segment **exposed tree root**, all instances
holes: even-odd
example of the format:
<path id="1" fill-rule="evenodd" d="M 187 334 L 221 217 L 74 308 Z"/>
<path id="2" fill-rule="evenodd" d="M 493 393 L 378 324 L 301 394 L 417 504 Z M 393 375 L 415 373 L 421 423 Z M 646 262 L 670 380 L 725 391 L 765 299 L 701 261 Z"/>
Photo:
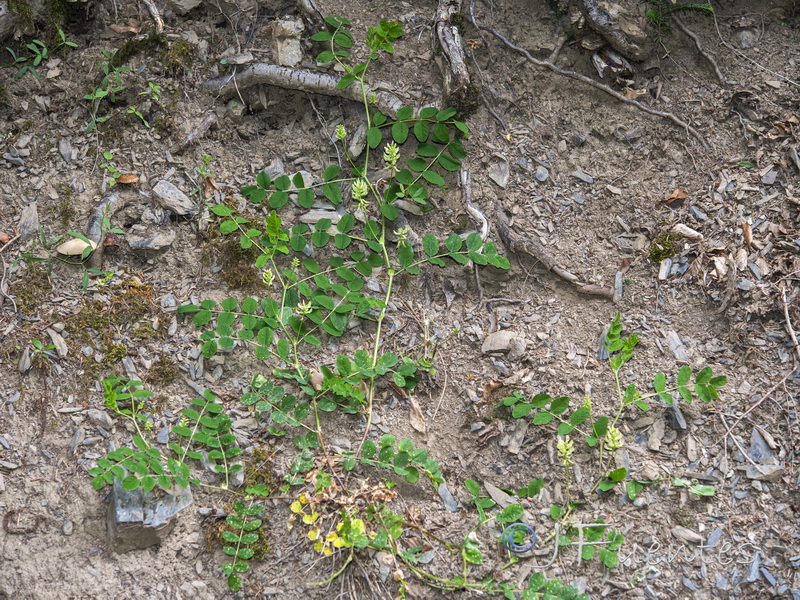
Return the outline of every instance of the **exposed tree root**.
<path id="1" fill-rule="evenodd" d="M 258 63 L 247 67 L 244 71 L 207 81 L 202 85 L 205 89 L 226 98 L 234 96 L 238 91 L 258 85 L 270 85 L 287 89 L 338 97 L 360 102 L 374 93 L 378 109 L 385 114 L 393 116 L 404 105 L 397 97 L 384 91 L 376 91 L 368 88 L 363 90 L 358 80 L 344 90 L 337 89 L 337 85 L 341 78 L 336 75 L 263 63 Z"/>
<path id="2" fill-rule="evenodd" d="M 717 78 L 721 84 L 725 85 L 727 82 L 719 68 L 714 57 L 703 47 L 698 37 L 690 30 L 686 27 L 678 17 L 673 15 L 672 20 L 684 34 L 690 38 L 694 43 L 699 54 L 705 58 L 710 63 L 713 68 Z"/>
<path id="3" fill-rule="evenodd" d="M 496 221 L 499 235 L 508 250 L 516 254 L 525 254 L 539 261 L 550 271 L 566 282 L 570 284 L 580 293 L 599 296 L 609 299 L 614 299 L 613 288 L 584 282 L 576 275 L 562 267 L 551 257 L 540 243 L 527 237 L 517 236 L 511 232 L 507 218 L 503 210 L 498 208 Z"/>
<path id="4" fill-rule="evenodd" d="M 709 146 L 702 134 L 674 114 L 651 108 L 635 100 L 628 98 L 604 84 L 576 72 L 559 68 L 550 62 L 537 59 L 526 50 L 514 44 L 494 28 L 477 22 L 474 15 L 474 0 L 471 0 L 470 10 L 472 22 L 476 28 L 489 32 L 510 48 L 523 55 L 528 61 L 537 66 L 546 68 L 555 73 L 580 81 L 613 97 L 622 102 L 633 106 L 646 113 L 664 118 L 684 129 L 698 140 L 703 147 Z"/>

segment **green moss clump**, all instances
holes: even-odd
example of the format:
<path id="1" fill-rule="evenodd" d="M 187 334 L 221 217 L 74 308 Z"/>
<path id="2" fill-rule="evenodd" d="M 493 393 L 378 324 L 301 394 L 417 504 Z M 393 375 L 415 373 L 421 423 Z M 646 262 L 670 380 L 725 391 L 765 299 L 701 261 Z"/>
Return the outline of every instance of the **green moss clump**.
<path id="1" fill-rule="evenodd" d="M 662 232 L 651 244 L 649 250 L 649 259 L 655 263 L 661 263 L 664 259 L 673 257 L 680 249 L 679 241 L 682 239 L 680 235 L 670 232 Z"/>
<path id="2" fill-rule="evenodd" d="M 109 349 L 102 361 L 102 366 L 110 366 L 120 361 L 128 355 L 126 347 L 121 344 L 113 344 Z"/>
<path id="3" fill-rule="evenodd" d="M 177 75 L 181 75 L 187 72 L 197 53 L 196 45 L 182 39 L 179 39 L 161 50 L 160 57 L 167 71 Z"/>
<path id="4" fill-rule="evenodd" d="M 17 282 L 13 283 L 12 290 L 16 297 L 16 303 L 19 310 L 25 315 L 32 315 L 44 301 L 52 288 L 47 270 L 42 264 L 34 262 L 28 262 L 25 271 Z"/>
<path id="5" fill-rule="evenodd" d="M 160 385 L 168 385 L 176 380 L 180 374 L 180 370 L 170 358 L 162 355 L 157 360 L 153 365 L 148 372 L 148 380 Z"/>

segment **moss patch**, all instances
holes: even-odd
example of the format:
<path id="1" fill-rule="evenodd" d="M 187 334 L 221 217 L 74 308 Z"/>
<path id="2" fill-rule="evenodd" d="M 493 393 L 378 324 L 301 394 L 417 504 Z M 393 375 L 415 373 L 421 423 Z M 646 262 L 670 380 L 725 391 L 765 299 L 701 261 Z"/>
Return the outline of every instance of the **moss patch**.
<path id="1" fill-rule="evenodd" d="M 16 303 L 18 308 L 25 315 L 33 315 L 39 307 L 45 300 L 52 288 L 46 268 L 41 264 L 32 262 L 28 262 L 25 270 L 18 281 L 13 284 L 12 290 L 16 297 Z"/>
<path id="2" fill-rule="evenodd" d="M 679 244 L 681 236 L 677 234 L 669 232 L 663 232 L 651 243 L 649 251 L 649 259 L 655 263 L 659 263 L 666 258 L 670 258 L 678 252 L 680 247 Z"/>
<path id="3" fill-rule="evenodd" d="M 170 358 L 162 355 L 157 360 L 148 371 L 148 381 L 161 385 L 167 385 L 175 381 L 180 376 L 180 370 Z"/>

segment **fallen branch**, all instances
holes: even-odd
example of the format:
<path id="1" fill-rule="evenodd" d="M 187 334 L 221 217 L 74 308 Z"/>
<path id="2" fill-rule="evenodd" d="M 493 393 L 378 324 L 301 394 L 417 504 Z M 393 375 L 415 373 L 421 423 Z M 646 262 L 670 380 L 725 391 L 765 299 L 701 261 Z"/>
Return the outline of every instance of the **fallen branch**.
<path id="1" fill-rule="evenodd" d="M 235 73 L 207 81 L 202 86 L 207 90 L 226 98 L 234 96 L 238 91 L 258 85 L 269 85 L 287 89 L 338 97 L 360 102 L 374 94 L 377 108 L 386 115 L 394 115 L 404 105 L 397 97 L 384 91 L 378 91 L 367 88 L 362 90 L 361 84 L 357 81 L 344 90 L 336 88 L 342 77 L 330 74 L 263 63 L 257 63 L 248 67 L 239 74 Z"/>
<path id="2" fill-rule="evenodd" d="M 699 54 L 705 58 L 710 63 L 713 68 L 717 78 L 721 84 L 725 85 L 727 82 L 719 68 L 714 57 L 703 47 L 698 37 L 689 29 L 688 29 L 678 17 L 673 15 L 672 19 L 681 31 L 693 41 Z"/>
<path id="3" fill-rule="evenodd" d="M 635 100 L 628 98 L 604 84 L 576 72 L 562 69 L 547 61 L 536 59 L 526 50 L 514 44 L 494 28 L 477 22 L 474 16 L 474 0 L 471 0 L 470 11 L 473 24 L 477 28 L 489 32 L 510 48 L 523 55 L 528 61 L 537 66 L 549 69 L 553 72 L 582 82 L 611 96 L 623 103 L 633 106 L 646 113 L 667 119 L 684 129 L 698 140 L 703 147 L 708 147 L 706 140 L 698 131 L 674 114 L 651 108 Z"/>
<path id="4" fill-rule="evenodd" d="M 580 293 L 599 296 L 613 300 L 614 294 L 613 288 L 584 282 L 576 275 L 561 266 L 549 255 L 544 247 L 538 242 L 529 238 L 515 235 L 511 232 L 507 218 L 502 209 L 497 209 L 497 223 L 499 236 L 509 251 L 518 254 L 526 254 L 540 262 L 550 271 L 566 282 L 572 285 Z"/>

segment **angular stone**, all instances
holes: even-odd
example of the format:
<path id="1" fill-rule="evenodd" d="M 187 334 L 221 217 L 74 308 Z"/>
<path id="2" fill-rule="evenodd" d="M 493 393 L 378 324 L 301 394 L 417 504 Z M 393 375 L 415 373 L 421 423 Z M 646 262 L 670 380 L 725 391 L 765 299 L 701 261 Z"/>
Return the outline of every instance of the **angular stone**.
<path id="1" fill-rule="evenodd" d="M 24 208 L 21 215 L 19 225 L 19 231 L 21 235 L 22 241 L 26 241 L 34 236 L 38 235 L 39 222 L 37 202 L 33 202 Z"/>
<path id="2" fill-rule="evenodd" d="M 108 532 L 110 547 L 116 554 L 138 549 L 143 549 L 158 544 L 165 539 L 174 527 L 177 514 L 192 503 L 191 487 L 183 488 L 176 486 L 170 495 L 158 489 L 147 493 L 141 488 L 131 491 L 124 490 L 118 480 L 113 484 L 108 513 Z"/>
<path id="3" fill-rule="evenodd" d="M 482 351 L 484 354 L 493 353 L 508 353 L 511 349 L 511 341 L 517 337 L 516 333 L 510 330 L 500 330 L 486 336 L 482 346 Z"/>
<path id="4" fill-rule="evenodd" d="M 179 15 L 183 15 L 200 6 L 203 2 L 203 0 L 168 0 L 166 4 L 169 9 Z"/>
<path id="5" fill-rule="evenodd" d="M 125 238 L 132 249 L 142 250 L 159 250 L 169 246 L 173 243 L 176 237 L 175 231 L 171 229 L 159 230 L 154 230 L 139 224 L 132 226 L 131 230 Z"/>
<path id="6" fill-rule="evenodd" d="M 575 171 L 570 174 L 576 178 L 588 184 L 594 184 L 594 178 L 580 170 Z"/>
<path id="7" fill-rule="evenodd" d="M 87 416 L 90 422 L 95 425 L 110 431 L 113 426 L 113 422 L 108 414 L 104 410 L 94 409 L 89 409 L 87 412 Z"/>
<path id="8" fill-rule="evenodd" d="M 686 346 L 675 331 L 670 330 L 663 333 L 665 339 L 677 361 L 685 364 L 689 362 L 689 356 L 686 350 Z"/>
<path id="9" fill-rule="evenodd" d="M 504 189 L 507 187 L 510 176 L 510 168 L 507 161 L 502 161 L 500 162 L 496 162 L 490 165 L 488 169 L 488 174 L 491 180 L 495 182 L 499 186 Z"/>
<path id="10" fill-rule="evenodd" d="M 188 196 L 174 185 L 172 183 L 161 180 L 153 187 L 153 191 L 159 198 L 160 203 L 166 208 L 170 210 L 174 213 L 181 216 L 196 212 L 196 207 Z"/>
<path id="11" fill-rule="evenodd" d="M 56 346 L 57 353 L 60 358 L 66 358 L 68 351 L 68 347 L 63 337 L 52 329 L 48 328 L 46 332 L 51 339 L 54 346 Z"/>
<path id="12" fill-rule="evenodd" d="M 303 60 L 303 56 L 300 38 L 304 30 L 304 26 L 302 21 L 293 19 L 283 19 L 273 24 L 273 38 L 275 42 L 275 56 L 277 64 L 292 67 L 297 66 Z"/>
<path id="13" fill-rule="evenodd" d="M 767 464 L 761 465 L 757 468 L 753 465 L 748 464 L 746 468 L 746 475 L 749 479 L 757 481 L 775 482 L 780 480 L 785 470 L 785 466 L 781 464 Z"/>
<path id="14" fill-rule="evenodd" d="M 457 512 L 459 508 L 458 502 L 453 496 L 447 487 L 446 483 L 441 483 L 438 487 L 438 493 L 445 506 L 446 510 L 449 512 Z"/>
<path id="15" fill-rule="evenodd" d="M 672 528 L 671 532 L 674 537 L 688 543 L 700 545 L 703 543 L 703 538 L 695 532 L 687 528 L 680 526 L 676 526 Z"/>

